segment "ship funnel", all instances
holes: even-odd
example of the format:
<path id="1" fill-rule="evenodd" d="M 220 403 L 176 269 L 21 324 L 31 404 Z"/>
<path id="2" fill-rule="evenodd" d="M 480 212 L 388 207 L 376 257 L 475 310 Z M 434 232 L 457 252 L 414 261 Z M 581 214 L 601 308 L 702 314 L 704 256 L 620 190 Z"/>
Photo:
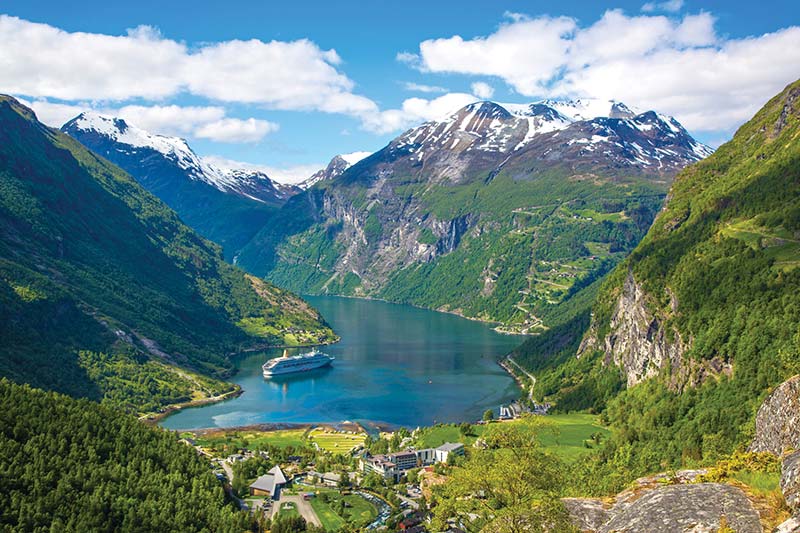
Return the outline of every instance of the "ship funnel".
<path id="1" fill-rule="evenodd" d="M 283 357 L 286 358 L 288 357 L 288 349 L 284 349 L 283 353 Z"/>

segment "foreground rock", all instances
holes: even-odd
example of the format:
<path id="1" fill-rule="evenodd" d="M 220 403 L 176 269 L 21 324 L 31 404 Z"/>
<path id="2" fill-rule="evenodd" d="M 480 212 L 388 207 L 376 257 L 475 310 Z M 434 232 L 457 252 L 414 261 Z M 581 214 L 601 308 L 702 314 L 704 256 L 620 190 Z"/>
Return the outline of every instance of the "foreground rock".
<path id="1" fill-rule="evenodd" d="M 673 476 L 660 475 L 637 480 L 636 487 L 622 492 L 609 502 L 599 499 L 569 498 L 563 500 L 573 523 L 584 532 L 603 533 L 633 533 L 716 532 L 724 522 L 737 533 L 759 533 L 763 531 L 758 513 L 743 491 L 734 486 L 718 483 L 694 483 L 705 470 L 687 470 L 678 472 Z M 676 484 L 664 485 L 665 480 Z"/>
<path id="2" fill-rule="evenodd" d="M 787 520 L 781 524 L 775 529 L 773 533 L 798 533 L 800 530 L 800 517 L 795 517 Z"/>
<path id="3" fill-rule="evenodd" d="M 780 486 L 787 504 L 794 514 L 800 518 L 800 450 L 785 457 L 782 463 L 782 470 Z"/>
<path id="4" fill-rule="evenodd" d="M 791 378 L 780 385 L 770 394 L 759 409 L 756 418 L 756 434 L 750 447 L 750 451 L 769 452 L 779 456 L 786 450 L 800 449 L 800 375 Z"/>

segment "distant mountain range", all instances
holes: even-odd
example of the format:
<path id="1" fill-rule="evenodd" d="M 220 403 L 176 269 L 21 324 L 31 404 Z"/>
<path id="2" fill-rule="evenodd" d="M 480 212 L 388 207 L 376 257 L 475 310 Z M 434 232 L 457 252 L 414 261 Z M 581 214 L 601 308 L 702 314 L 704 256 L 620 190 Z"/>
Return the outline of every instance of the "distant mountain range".
<path id="1" fill-rule="evenodd" d="M 652 111 L 637 110 L 617 101 L 584 99 L 572 101 L 545 100 L 529 104 L 473 103 L 442 119 L 428 122 L 404 132 L 375 154 L 363 152 L 335 156 L 328 165 L 297 185 L 280 185 L 262 172 L 238 168 L 223 168 L 196 155 L 183 139 L 151 134 L 119 119 L 84 113 L 65 124 L 61 129 L 98 154 L 121 166 L 203 235 L 222 244 L 226 258 L 295 291 L 380 297 L 450 311 L 503 324 L 516 331 L 532 331 L 547 326 L 554 309 L 584 290 L 636 245 L 658 210 L 672 178 L 680 169 L 713 153 L 710 148 L 696 141 L 674 118 Z"/>
<path id="2" fill-rule="evenodd" d="M 174 209 L 184 221 L 204 236 L 222 245 L 228 258 L 249 240 L 269 218 L 271 214 L 291 196 L 301 191 L 298 187 L 275 182 L 262 172 L 238 168 L 221 168 L 197 156 L 184 139 L 152 134 L 120 119 L 91 113 L 83 113 L 63 125 L 62 130 L 88 148 L 124 169 L 136 178 L 139 183 Z"/>
<path id="3" fill-rule="evenodd" d="M 545 327 L 557 307 L 581 293 L 628 252 L 643 235 L 659 208 L 673 176 L 687 165 L 708 156 L 713 150 L 693 139 L 675 119 L 652 111 L 639 112 L 615 101 L 583 100 L 566 102 L 544 101 L 522 106 L 478 101 L 444 119 L 428 122 L 399 135 L 384 148 L 343 170 L 334 158 L 327 179 L 320 179 L 306 191 L 292 196 L 274 217 L 281 223 L 266 224 L 237 255 L 239 265 L 297 291 L 379 297 L 501 322 L 521 332 Z"/>

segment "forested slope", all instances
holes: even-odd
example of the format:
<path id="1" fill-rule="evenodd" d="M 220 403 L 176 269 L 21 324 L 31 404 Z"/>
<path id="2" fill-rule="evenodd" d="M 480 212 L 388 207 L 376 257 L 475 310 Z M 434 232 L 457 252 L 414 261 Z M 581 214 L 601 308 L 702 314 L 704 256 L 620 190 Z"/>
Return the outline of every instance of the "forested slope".
<path id="1" fill-rule="evenodd" d="M 224 262 L 219 247 L 197 236 L 167 207 L 118 168 L 83 148 L 77 141 L 38 122 L 32 111 L 7 96 L 0 98 L 0 348 L 0 374 L 38 386 L 98 399 L 110 392 L 164 398 L 164 404 L 202 388 L 209 394 L 220 391 L 220 383 L 199 383 L 184 373 L 171 372 L 172 365 L 179 365 L 209 376 L 225 377 L 231 369 L 230 353 L 249 346 L 326 342 L 336 338 L 317 312 L 296 296 L 250 276 Z M 134 370 L 151 362 L 140 375 Z"/>
<path id="2" fill-rule="evenodd" d="M 177 441 L 173 434 L 145 427 L 134 418 L 85 400 L 77 400 L 55 393 L 49 393 L 14 384 L 5 379 L 0 379 L 0 527 L 3 531 L 48 532 L 128 531 L 223 532 L 240 532 L 250 528 L 249 517 L 226 502 L 223 488 L 211 472 L 206 461 L 198 457 L 195 450 Z"/>
<path id="3" fill-rule="evenodd" d="M 516 358 L 526 360 L 542 377 L 536 393 L 561 402 L 562 408 L 603 408 L 605 420 L 617 431 L 605 451 L 607 459 L 638 472 L 713 459 L 750 442 L 756 410 L 769 390 L 800 369 L 800 82 L 793 83 L 775 97 L 712 156 L 686 169 L 676 179 L 666 205 L 639 246 L 608 278 L 598 297 L 588 334 L 578 348 L 574 330 L 567 340 L 572 353 L 548 350 L 543 339 L 535 339 L 519 349 Z"/>

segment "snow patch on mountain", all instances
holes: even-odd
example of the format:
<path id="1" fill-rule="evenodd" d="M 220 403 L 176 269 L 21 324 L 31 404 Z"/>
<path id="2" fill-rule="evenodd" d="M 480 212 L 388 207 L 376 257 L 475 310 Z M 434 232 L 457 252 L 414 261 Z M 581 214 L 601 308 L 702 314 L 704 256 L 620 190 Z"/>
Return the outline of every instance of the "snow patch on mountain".
<path id="1" fill-rule="evenodd" d="M 412 154 L 418 162 L 440 150 L 512 153 L 528 146 L 542 135 L 551 133 L 553 137 L 568 129 L 573 136 L 584 130 L 585 137 L 566 139 L 567 145 L 583 144 L 586 152 L 601 150 L 600 144 L 608 144 L 627 151 L 631 160 L 642 166 L 662 167 L 660 161 L 665 158 L 684 159 L 688 162 L 699 160 L 711 154 L 710 148 L 694 140 L 675 118 L 651 111 L 643 111 L 618 101 L 586 98 L 566 101 L 548 99 L 528 104 L 513 104 L 488 102 L 476 102 L 441 120 L 427 122 L 404 133 L 393 144 L 393 149 Z M 676 144 L 681 146 L 680 154 L 661 145 Z M 627 128 L 638 133 L 622 132 Z M 636 142 L 632 137 L 643 137 Z"/>
<path id="2" fill-rule="evenodd" d="M 266 173 L 245 164 L 238 164 L 218 158 L 202 158 L 197 155 L 182 138 L 153 134 L 126 122 L 125 120 L 92 112 L 83 112 L 63 126 L 65 130 L 75 129 L 98 134 L 120 145 L 117 149 L 132 154 L 139 150 L 151 150 L 157 152 L 183 170 L 189 178 L 205 182 L 223 192 L 237 194 L 259 202 L 274 198 L 283 199 L 296 192 L 295 187 L 279 184 L 270 179 Z"/>
<path id="3" fill-rule="evenodd" d="M 350 166 L 354 165 L 365 158 L 372 154 L 372 152 L 362 151 L 358 151 L 346 154 L 341 154 L 340 157 L 345 160 L 348 164 Z"/>

